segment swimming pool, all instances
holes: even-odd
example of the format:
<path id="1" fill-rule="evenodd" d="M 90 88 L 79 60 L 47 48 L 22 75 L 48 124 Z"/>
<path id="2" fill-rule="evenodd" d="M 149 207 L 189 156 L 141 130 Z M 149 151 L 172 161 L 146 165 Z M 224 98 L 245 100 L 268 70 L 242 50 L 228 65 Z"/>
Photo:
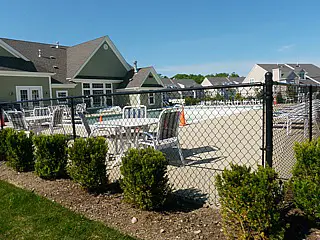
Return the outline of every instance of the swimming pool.
<path id="1" fill-rule="evenodd" d="M 219 117 L 228 116 L 251 110 L 257 110 L 262 109 L 261 105 L 238 106 L 227 105 L 223 106 L 195 106 L 184 106 L 185 117 L 188 124 L 202 121 Z M 152 118 L 158 118 L 160 114 L 163 109 L 151 109 L 147 111 L 147 117 Z M 123 116 L 120 114 L 111 114 L 107 115 L 102 115 L 103 120 L 119 119 Z M 94 116 L 88 116 L 90 123 L 94 123 L 98 121 L 100 117 Z"/>

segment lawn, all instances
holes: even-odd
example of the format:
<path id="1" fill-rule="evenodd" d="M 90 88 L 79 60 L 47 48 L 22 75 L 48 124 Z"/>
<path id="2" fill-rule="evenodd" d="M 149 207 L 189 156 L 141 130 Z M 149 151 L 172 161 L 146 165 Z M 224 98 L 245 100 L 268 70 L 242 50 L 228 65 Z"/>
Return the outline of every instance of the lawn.
<path id="1" fill-rule="evenodd" d="M 31 192 L 16 187 L 3 181 L 0 181 L 0 239 L 44 239 L 48 240 L 55 239 L 105 239 L 130 240 L 135 238 L 126 236 L 115 230 L 109 228 L 98 222 L 90 220 L 63 207 L 56 203 L 50 201 Z"/>

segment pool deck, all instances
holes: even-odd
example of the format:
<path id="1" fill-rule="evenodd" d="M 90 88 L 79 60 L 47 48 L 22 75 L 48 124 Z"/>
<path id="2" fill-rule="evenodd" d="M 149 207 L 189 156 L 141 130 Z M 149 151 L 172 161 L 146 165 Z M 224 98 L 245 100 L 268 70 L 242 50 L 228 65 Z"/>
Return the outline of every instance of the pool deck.
<path id="1" fill-rule="evenodd" d="M 208 119 L 187 125 L 179 128 L 179 139 L 185 159 L 187 164 L 183 166 L 180 161 L 177 149 L 169 149 L 164 151 L 169 161 L 168 174 L 170 183 L 177 194 L 201 201 L 206 201 L 210 204 L 217 205 L 218 201 L 216 190 L 214 186 L 214 177 L 224 169 L 229 168 L 230 163 L 246 165 L 256 169 L 258 165 L 262 165 L 262 118 L 263 114 L 261 109 L 253 109 L 226 116 L 215 116 Z M 273 159 L 274 167 L 282 178 L 289 178 L 291 175 L 291 170 L 294 163 L 293 144 L 297 141 L 301 142 L 306 139 L 303 133 L 303 129 L 293 129 L 291 133 L 287 136 L 286 129 L 282 127 L 274 128 L 274 155 Z M 114 181 L 120 178 L 119 165 L 108 171 L 110 181 Z M 76 125 L 76 132 L 78 136 L 86 136 L 86 131 L 82 125 Z M 65 128 L 67 134 L 72 134 L 72 127 L 68 124 Z M 319 136 L 319 129 L 315 129 L 314 133 Z M 113 161 L 109 161 L 108 166 L 112 165 Z"/>

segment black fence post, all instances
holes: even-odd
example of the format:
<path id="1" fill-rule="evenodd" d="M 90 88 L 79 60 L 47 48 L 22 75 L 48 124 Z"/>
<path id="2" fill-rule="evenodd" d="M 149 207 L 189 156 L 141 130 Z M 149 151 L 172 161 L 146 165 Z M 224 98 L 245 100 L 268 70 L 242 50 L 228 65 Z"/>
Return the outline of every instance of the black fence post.
<path id="1" fill-rule="evenodd" d="M 312 90 L 312 85 L 310 85 L 309 88 L 309 141 L 312 141 L 312 93 L 313 95 Z"/>
<path id="2" fill-rule="evenodd" d="M 273 76 L 271 72 L 267 72 L 265 75 L 265 80 L 266 88 L 265 86 L 266 91 L 265 95 L 266 113 L 266 163 L 270 166 L 268 167 L 272 167 L 272 163 L 273 145 Z"/>
<path id="3" fill-rule="evenodd" d="M 74 109 L 75 111 L 74 106 L 74 98 L 69 99 L 71 100 L 71 121 L 73 133 L 73 139 L 76 139 L 76 129 L 75 124 Z"/>
<path id="4" fill-rule="evenodd" d="M 0 106 L 0 118 L 1 130 L 3 130 L 4 124 L 4 119 L 2 106 Z"/>

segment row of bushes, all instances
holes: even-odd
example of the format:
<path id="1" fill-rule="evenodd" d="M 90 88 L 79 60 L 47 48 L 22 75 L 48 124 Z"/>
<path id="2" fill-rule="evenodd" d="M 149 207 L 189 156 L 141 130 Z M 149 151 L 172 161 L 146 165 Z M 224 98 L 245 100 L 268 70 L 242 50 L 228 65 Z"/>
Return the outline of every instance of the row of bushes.
<path id="1" fill-rule="evenodd" d="M 320 137 L 318 140 L 294 145 L 296 163 L 293 170 L 293 177 L 284 187 L 274 170 L 275 169 L 259 167 L 256 171 L 251 171 L 251 167 L 231 165 L 231 169 L 224 170 L 221 175 L 216 176 L 215 181 L 220 200 L 224 231 L 228 238 L 233 239 L 283 239 L 286 225 L 283 215 L 280 214 L 285 206 L 284 197 L 287 192 L 293 192 L 295 206 L 303 211 L 308 218 L 316 222 L 320 220 Z"/>
<path id="2" fill-rule="evenodd" d="M 42 178 L 53 180 L 59 178 L 70 177 L 84 188 L 90 192 L 101 192 L 106 189 L 108 182 L 106 167 L 106 157 L 108 149 L 105 138 L 101 137 L 93 138 L 77 138 L 71 146 L 68 146 L 69 142 L 65 135 L 42 135 L 36 136 L 31 133 L 28 135 L 24 132 L 6 128 L 0 132 L 0 152 L 1 160 L 5 160 L 9 166 L 13 168 L 17 171 L 33 171 Z M 138 150 L 134 149 L 129 150 L 122 162 L 121 171 L 122 177 L 120 184 L 124 192 L 124 197 L 126 201 L 131 203 L 142 209 L 150 210 L 160 208 L 166 200 L 168 195 L 171 192 L 166 173 L 168 164 L 167 160 L 162 153 L 151 148 Z"/>

